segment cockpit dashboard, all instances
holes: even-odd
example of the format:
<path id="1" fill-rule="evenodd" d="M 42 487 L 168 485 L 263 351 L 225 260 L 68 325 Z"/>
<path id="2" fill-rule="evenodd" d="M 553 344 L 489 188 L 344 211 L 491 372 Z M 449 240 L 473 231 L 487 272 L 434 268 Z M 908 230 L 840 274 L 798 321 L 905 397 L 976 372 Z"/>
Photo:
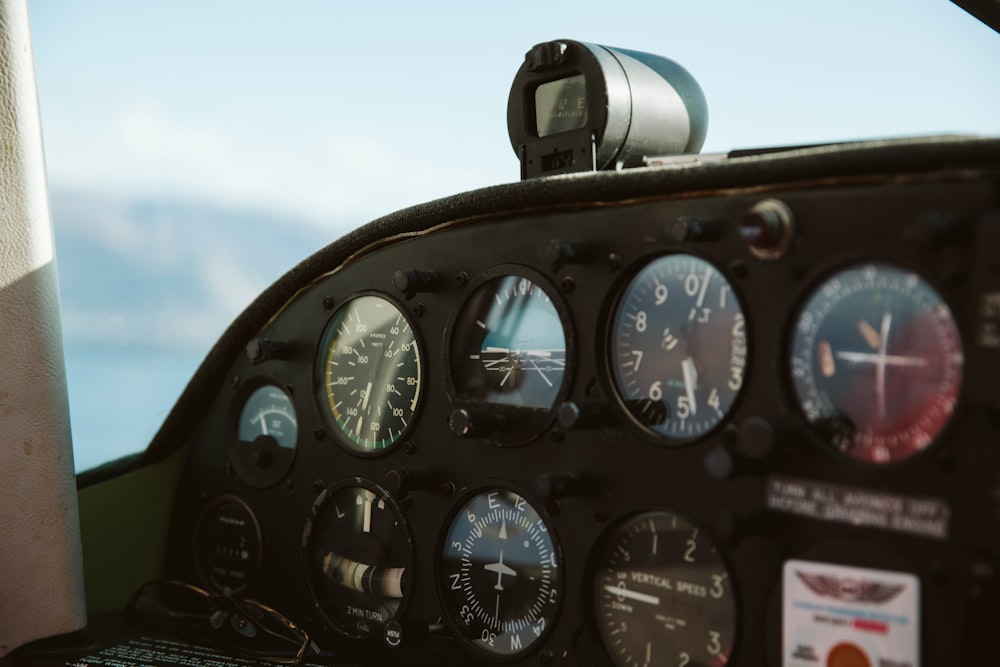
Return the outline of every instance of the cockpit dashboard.
<path id="1" fill-rule="evenodd" d="M 489 188 L 409 209 L 370 224 L 314 255 L 275 284 L 235 322 L 199 371 L 146 456 L 181 460 L 163 555 L 163 578 L 191 582 L 215 594 L 258 600 L 289 618 L 342 664 L 541 665 L 982 665 L 1000 609 L 1000 458 L 995 380 L 1000 374 L 1000 225 L 997 217 L 1000 146 L 995 140 L 948 137 L 818 147 L 614 172 L 561 176 Z"/>

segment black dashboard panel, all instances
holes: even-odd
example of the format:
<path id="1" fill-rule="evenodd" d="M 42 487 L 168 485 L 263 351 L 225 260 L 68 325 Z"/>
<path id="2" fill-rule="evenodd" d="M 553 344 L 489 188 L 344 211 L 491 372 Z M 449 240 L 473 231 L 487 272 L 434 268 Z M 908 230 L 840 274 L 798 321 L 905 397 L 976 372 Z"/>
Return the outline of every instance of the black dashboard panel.
<path id="1" fill-rule="evenodd" d="M 996 173 L 975 167 L 912 174 L 836 175 L 806 181 L 626 197 L 595 197 L 526 208 L 518 202 L 378 242 L 325 272 L 275 311 L 230 366 L 189 442 L 193 446 L 178 489 L 167 556 L 168 576 L 263 601 L 307 628 L 323 648 L 365 665 L 401 659 L 414 664 L 736 665 L 829 664 L 821 660 L 870 660 L 843 664 L 974 665 L 986 652 L 1000 607 L 994 569 L 1000 562 L 1000 456 L 995 378 L 1000 377 L 1000 235 Z M 752 212 L 764 201 L 785 206 L 795 227 L 780 258 L 762 258 L 747 245 L 762 223 Z M 645 274 L 628 298 L 621 297 L 645 267 L 670 256 L 662 272 Z"/>

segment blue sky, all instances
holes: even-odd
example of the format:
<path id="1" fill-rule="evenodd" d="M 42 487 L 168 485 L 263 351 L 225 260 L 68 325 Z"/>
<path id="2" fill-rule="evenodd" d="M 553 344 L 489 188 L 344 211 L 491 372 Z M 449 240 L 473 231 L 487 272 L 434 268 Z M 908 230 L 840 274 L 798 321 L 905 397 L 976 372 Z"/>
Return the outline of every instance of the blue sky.
<path id="1" fill-rule="evenodd" d="M 947 0 L 837 0 L 754 2 L 707 0 L 684 2 L 381 2 L 129 0 L 36 0 L 30 4 L 51 182 L 130 194 L 175 194 L 298 212 L 326 227 L 351 226 L 399 207 L 517 177 L 517 164 L 507 139 L 505 112 L 510 83 L 526 49 L 537 42 L 563 37 L 652 52 L 677 60 L 699 80 L 709 101 L 710 123 L 705 150 L 955 131 L 1000 134 L 1000 37 Z"/>
<path id="2" fill-rule="evenodd" d="M 567 38 L 655 53 L 678 61 L 702 84 L 710 109 L 705 153 L 748 147 L 957 132 L 1000 136 L 1000 36 L 947 0 L 879 0 L 619 2 L 343 2 L 239 0 L 30 0 L 30 6 L 50 190 L 56 199 L 56 239 L 74 239 L 59 248 L 73 428 L 79 468 L 144 447 L 195 367 L 231 319 L 267 284 L 326 241 L 397 208 L 517 178 L 520 171 L 506 132 L 506 105 L 510 84 L 526 50 L 537 42 Z M 85 263 L 103 255 L 105 274 L 89 288 Z M 239 211 L 258 216 L 251 235 L 239 233 Z"/>

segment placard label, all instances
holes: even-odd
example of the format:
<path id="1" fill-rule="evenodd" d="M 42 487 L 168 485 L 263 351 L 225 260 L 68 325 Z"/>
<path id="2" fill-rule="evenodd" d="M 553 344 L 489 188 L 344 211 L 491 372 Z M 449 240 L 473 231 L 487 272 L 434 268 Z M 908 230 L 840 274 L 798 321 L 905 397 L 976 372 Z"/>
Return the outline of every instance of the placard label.
<path id="1" fill-rule="evenodd" d="M 920 607 L 920 580 L 911 574 L 790 559 L 785 563 L 783 573 L 783 667 L 867 666 L 872 667 L 919 667 Z"/>
<path id="2" fill-rule="evenodd" d="M 794 478 L 772 476 L 768 478 L 766 503 L 769 509 L 816 519 L 873 528 L 943 540 L 947 540 L 950 527 L 950 506 L 939 498 L 907 496 Z"/>

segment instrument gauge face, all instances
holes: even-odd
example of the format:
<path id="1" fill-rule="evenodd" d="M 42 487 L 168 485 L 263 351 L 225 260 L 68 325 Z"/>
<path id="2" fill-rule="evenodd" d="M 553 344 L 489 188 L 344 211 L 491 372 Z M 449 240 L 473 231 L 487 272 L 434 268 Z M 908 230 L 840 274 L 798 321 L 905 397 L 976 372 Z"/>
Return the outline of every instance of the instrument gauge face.
<path id="1" fill-rule="evenodd" d="M 566 367 L 566 333 L 560 313 L 548 292 L 542 285 L 526 276 L 510 274 L 492 278 L 480 285 L 464 305 L 452 337 L 454 384 L 460 397 L 494 405 L 502 405 L 549 410 L 553 406 L 562 388 Z"/>
<path id="2" fill-rule="evenodd" d="M 352 299 L 338 309 L 327 326 L 320 345 L 316 371 L 316 384 L 321 411 L 339 442 L 352 452 L 360 454 L 378 454 L 394 446 L 411 425 L 419 405 L 421 388 L 421 360 L 420 347 L 410 322 L 397 306 L 385 298 L 375 295 L 362 295 Z"/>
<path id="3" fill-rule="evenodd" d="M 254 584 L 262 562 L 263 545 L 260 527 L 254 514 L 248 505 L 237 497 L 223 496 L 212 502 L 199 518 L 195 532 L 195 551 L 196 563 L 200 576 L 215 591 L 225 595 L 242 593 Z"/>
<path id="4" fill-rule="evenodd" d="M 564 307 L 552 295 L 543 278 L 525 267 L 518 267 L 511 272 L 494 272 L 476 287 L 460 311 L 450 334 L 451 387 L 455 406 L 462 408 L 484 408 L 496 417 L 496 428 L 487 436 L 499 445 L 520 445 L 536 437 L 548 427 L 554 416 L 554 407 L 568 389 L 569 319 Z"/>
<path id="5" fill-rule="evenodd" d="M 386 623 L 397 615 L 405 601 L 411 586 L 413 563 L 413 546 L 409 530 L 400 510 L 386 490 L 366 480 L 356 478 L 328 487 L 316 500 L 304 532 L 305 567 L 311 591 L 318 607 L 330 625 L 349 636 L 359 638 L 379 636 Z"/>
<path id="6" fill-rule="evenodd" d="M 239 475 L 251 485 L 259 487 L 271 486 L 281 480 L 291 467 L 295 456 L 298 437 L 297 417 L 292 398 L 286 390 L 270 382 L 259 385 L 244 399 L 237 418 L 235 443 L 230 453 L 232 462 Z"/>
<path id="7" fill-rule="evenodd" d="M 627 286 L 615 310 L 610 339 L 610 365 L 619 399 L 631 418 L 666 445 L 679 444 L 700 437 L 720 424 L 730 410 L 742 387 L 747 359 L 747 338 L 744 313 L 736 293 L 724 275 L 708 261 L 689 254 L 671 254 L 655 259 L 643 267 Z"/>
<path id="8" fill-rule="evenodd" d="M 717 667 L 727 664 L 732 655 L 737 626 L 736 600 L 728 569 L 709 538 L 702 530 L 677 514 L 661 510 L 644 512 L 627 519 L 615 528 L 598 552 L 593 587 L 594 612 L 599 633 L 608 654 L 618 667 L 633 667 L 637 665 L 710 665 Z"/>
<path id="9" fill-rule="evenodd" d="M 272 437 L 278 446 L 288 449 L 295 449 L 297 440 L 297 422 L 294 407 L 288 394 L 282 389 L 273 385 L 265 385 L 255 390 L 247 399 L 240 414 L 238 433 L 238 439 L 243 442 L 251 442 L 262 435 Z"/>
<path id="10" fill-rule="evenodd" d="M 561 562 L 554 538 L 547 524 L 534 507 L 514 491 L 495 489 L 478 493 L 466 501 L 456 513 L 446 534 L 439 566 L 439 581 L 445 606 L 458 634 L 476 649 L 496 658 L 513 658 L 529 652 L 553 624 L 562 596 Z"/>
<path id="11" fill-rule="evenodd" d="M 962 340 L 953 315 L 941 296 L 917 274 L 884 263 L 845 268 L 824 281 L 808 298 L 797 317 L 791 340 L 790 369 L 795 395 L 803 414 L 830 446 L 854 458 L 878 464 L 903 460 L 927 448 L 940 434 L 952 417 L 962 381 L 964 362 Z"/>

